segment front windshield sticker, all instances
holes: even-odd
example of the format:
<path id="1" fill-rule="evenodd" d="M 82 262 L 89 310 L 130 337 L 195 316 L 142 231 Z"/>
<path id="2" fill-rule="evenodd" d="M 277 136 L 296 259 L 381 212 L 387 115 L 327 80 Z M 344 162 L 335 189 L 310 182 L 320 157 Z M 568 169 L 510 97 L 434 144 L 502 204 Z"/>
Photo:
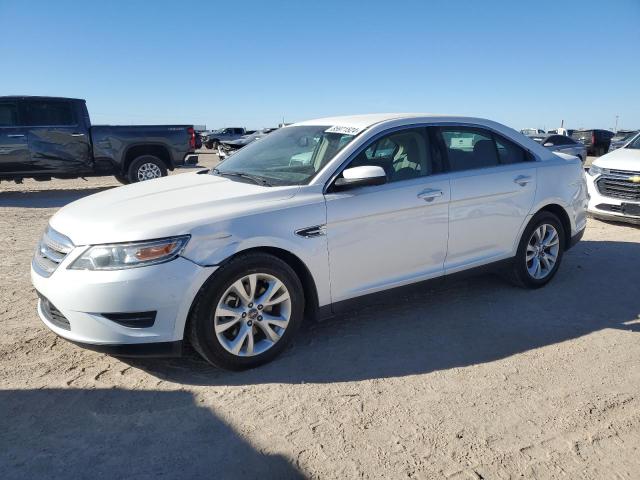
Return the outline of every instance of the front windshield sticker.
<path id="1" fill-rule="evenodd" d="M 333 126 L 326 130 L 325 129 L 325 133 L 337 133 L 341 134 L 354 135 L 354 136 L 361 132 L 363 128 L 354 127 L 338 126 Z"/>

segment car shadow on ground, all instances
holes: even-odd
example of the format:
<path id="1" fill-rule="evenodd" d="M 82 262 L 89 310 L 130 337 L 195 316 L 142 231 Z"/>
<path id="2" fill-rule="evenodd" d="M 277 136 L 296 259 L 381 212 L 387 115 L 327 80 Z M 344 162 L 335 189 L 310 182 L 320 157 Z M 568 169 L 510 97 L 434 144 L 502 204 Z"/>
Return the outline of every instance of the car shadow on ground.
<path id="1" fill-rule="evenodd" d="M 303 478 L 302 474 L 283 456 L 260 453 L 208 409 L 201 406 L 191 393 L 180 391 L 158 391 L 59 389 L 0 391 L 0 469 L 3 480 L 34 478 L 186 478 L 260 478 L 278 479 Z"/>
<path id="2" fill-rule="evenodd" d="M 5 207 L 30 208 L 59 208 L 78 199 L 116 187 L 107 186 L 103 187 L 66 189 L 38 190 L 12 191 L 0 192 L 0 208 Z"/>
<path id="3" fill-rule="evenodd" d="M 608 328 L 640 332 L 640 244 L 604 241 L 583 241 L 566 254 L 558 274 L 551 284 L 539 290 L 524 290 L 512 286 L 497 276 L 486 276 L 471 278 L 409 297 L 402 297 L 355 312 L 318 323 L 309 323 L 299 333 L 292 347 L 270 364 L 246 372 L 227 372 L 211 367 L 192 352 L 179 359 L 122 359 L 164 380 L 193 385 L 235 385 L 269 383 L 340 382 L 419 374 L 494 361 L 519 353 L 569 340 Z"/>

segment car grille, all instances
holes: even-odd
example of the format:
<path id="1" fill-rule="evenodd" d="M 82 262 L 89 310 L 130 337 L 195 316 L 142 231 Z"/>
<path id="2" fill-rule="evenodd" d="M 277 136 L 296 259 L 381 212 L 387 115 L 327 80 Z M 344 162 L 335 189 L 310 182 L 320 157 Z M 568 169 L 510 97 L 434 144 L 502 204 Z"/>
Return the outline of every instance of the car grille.
<path id="1" fill-rule="evenodd" d="M 37 272 L 44 277 L 49 277 L 55 271 L 59 264 L 63 261 L 74 246 L 70 239 L 48 227 L 37 247 L 33 258 L 32 265 Z"/>
<path id="2" fill-rule="evenodd" d="M 41 305 L 41 309 L 45 317 L 49 322 L 58 327 L 66 330 L 70 330 L 70 323 L 66 318 L 47 298 L 42 295 L 38 293 L 40 299 Z"/>
<path id="3" fill-rule="evenodd" d="M 640 172 L 627 171 L 623 170 L 607 170 L 596 182 L 597 189 L 603 196 L 628 200 L 640 201 L 640 183 L 635 183 L 629 178 L 640 176 Z"/>

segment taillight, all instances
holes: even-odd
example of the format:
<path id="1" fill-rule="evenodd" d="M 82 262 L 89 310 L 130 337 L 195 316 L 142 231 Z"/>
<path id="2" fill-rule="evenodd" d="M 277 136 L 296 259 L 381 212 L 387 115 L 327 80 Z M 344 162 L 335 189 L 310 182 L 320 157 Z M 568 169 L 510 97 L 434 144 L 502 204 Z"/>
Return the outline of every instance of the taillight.
<path id="1" fill-rule="evenodd" d="M 592 145 L 595 145 L 596 141 L 595 136 L 595 132 L 592 132 L 592 140 L 591 138 Z"/>
<path id="2" fill-rule="evenodd" d="M 187 130 L 190 136 L 189 144 L 192 149 L 195 149 L 196 143 L 196 136 L 194 128 L 190 127 Z"/>

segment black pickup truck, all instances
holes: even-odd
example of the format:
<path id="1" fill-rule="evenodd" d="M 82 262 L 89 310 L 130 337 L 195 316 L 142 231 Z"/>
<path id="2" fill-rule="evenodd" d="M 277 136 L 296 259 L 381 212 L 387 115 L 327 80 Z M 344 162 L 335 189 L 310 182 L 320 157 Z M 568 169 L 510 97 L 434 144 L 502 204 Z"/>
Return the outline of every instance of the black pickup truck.
<path id="1" fill-rule="evenodd" d="M 197 163 L 198 157 L 193 154 L 196 144 L 196 134 L 192 125 L 92 126 L 85 101 L 80 99 L 52 97 L 6 96 L 0 98 L 0 180 L 12 180 L 20 183 L 24 177 L 38 180 L 113 175 L 123 183 L 137 182 L 167 175 L 167 171 L 181 165 Z"/>

